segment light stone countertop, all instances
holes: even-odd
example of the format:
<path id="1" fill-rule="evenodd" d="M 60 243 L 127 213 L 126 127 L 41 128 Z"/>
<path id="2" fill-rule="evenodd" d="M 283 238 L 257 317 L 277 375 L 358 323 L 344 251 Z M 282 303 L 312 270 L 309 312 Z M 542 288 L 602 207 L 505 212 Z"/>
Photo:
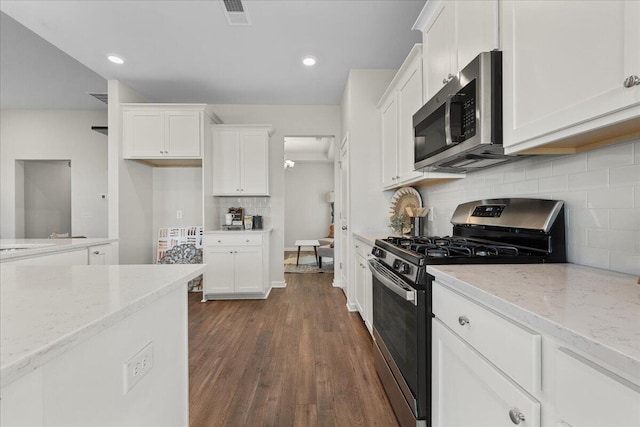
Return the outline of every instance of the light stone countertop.
<path id="1" fill-rule="evenodd" d="M 428 266 L 427 271 L 440 282 L 461 292 L 532 329 L 579 349 L 635 378 L 640 381 L 640 287 L 637 283 L 638 277 L 574 264 L 513 264 L 509 265 L 440 265 Z"/>
<path id="2" fill-rule="evenodd" d="M 186 289 L 187 282 L 205 271 L 205 265 L 123 265 L 101 266 L 15 266 L 10 263 L 0 265 L 0 383 L 5 386 L 114 324 L 157 300 L 164 295 L 182 286 Z"/>
<path id="3" fill-rule="evenodd" d="M 101 238 L 69 238 L 67 239 L 0 239 L 0 248 L 14 245 L 18 246 L 22 245 L 33 246 L 28 249 L 23 249 L 12 251 L 4 251 L 0 252 L 0 262 L 19 258 L 50 254 L 58 252 L 64 252 L 72 250 L 84 248 L 92 246 L 117 242 L 119 239 Z"/>
<path id="4" fill-rule="evenodd" d="M 353 237 L 357 238 L 362 241 L 374 247 L 376 239 L 381 239 L 386 238 L 394 234 L 392 231 L 381 231 L 377 232 L 352 232 Z"/>

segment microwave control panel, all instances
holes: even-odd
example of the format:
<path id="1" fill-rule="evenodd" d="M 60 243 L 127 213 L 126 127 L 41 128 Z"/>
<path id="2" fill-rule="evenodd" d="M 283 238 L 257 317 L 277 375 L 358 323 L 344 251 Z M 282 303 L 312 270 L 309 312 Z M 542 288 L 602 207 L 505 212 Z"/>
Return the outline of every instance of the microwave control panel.
<path id="1" fill-rule="evenodd" d="M 476 135 L 476 81 L 474 79 L 452 97 L 450 105 L 450 123 L 452 142 L 462 142 Z"/>

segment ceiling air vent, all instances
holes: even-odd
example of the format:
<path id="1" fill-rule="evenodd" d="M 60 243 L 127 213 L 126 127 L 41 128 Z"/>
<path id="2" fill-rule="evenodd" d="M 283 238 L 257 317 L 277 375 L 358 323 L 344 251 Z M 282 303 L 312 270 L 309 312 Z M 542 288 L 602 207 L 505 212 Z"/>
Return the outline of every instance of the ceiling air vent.
<path id="1" fill-rule="evenodd" d="M 89 95 L 94 97 L 100 101 L 106 104 L 108 104 L 108 94 L 106 93 L 88 93 Z"/>
<path id="2" fill-rule="evenodd" d="M 251 23 L 247 12 L 244 5 L 241 0 L 223 0 L 224 8 L 224 12 L 229 25 L 250 25 Z"/>

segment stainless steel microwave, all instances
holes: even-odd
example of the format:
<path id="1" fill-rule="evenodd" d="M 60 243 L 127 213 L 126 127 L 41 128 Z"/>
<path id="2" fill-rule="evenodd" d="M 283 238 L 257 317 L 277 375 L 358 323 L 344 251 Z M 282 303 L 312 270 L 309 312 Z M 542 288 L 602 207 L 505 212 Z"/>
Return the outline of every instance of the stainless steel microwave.
<path id="1" fill-rule="evenodd" d="M 415 169 L 435 171 L 464 172 L 491 166 L 512 160 L 516 156 L 506 156 L 503 151 L 502 138 L 502 51 L 492 51 L 482 53 L 466 66 L 413 116 L 413 121 L 415 141 L 414 148 Z"/>

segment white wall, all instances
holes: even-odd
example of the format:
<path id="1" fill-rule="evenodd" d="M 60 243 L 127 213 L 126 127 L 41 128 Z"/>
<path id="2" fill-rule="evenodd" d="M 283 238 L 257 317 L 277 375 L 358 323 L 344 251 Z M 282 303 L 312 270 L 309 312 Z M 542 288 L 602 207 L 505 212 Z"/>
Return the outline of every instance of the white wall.
<path id="1" fill-rule="evenodd" d="M 154 237 L 154 254 L 156 251 L 157 233 L 159 228 L 170 227 L 202 226 L 202 167 L 157 167 L 152 169 L 153 179 L 153 221 L 152 230 Z M 182 211 L 182 219 L 177 219 L 177 211 Z"/>
<path id="2" fill-rule="evenodd" d="M 350 193 L 349 219 L 350 233 L 355 232 L 377 231 L 387 228 L 388 218 L 388 202 L 390 195 L 380 190 L 381 139 L 381 125 L 380 114 L 376 107 L 380 98 L 395 75 L 396 70 L 383 70 L 351 69 L 342 99 L 342 131 L 349 134 L 349 179 Z M 342 260 L 342 265 L 345 270 L 343 275 L 337 269 L 335 275 L 340 277 L 336 283 L 344 288 L 349 308 L 355 310 L 354 300 L 355 296 L 353 263 L 351 259 L 351 241 L 343 242 L 341 236 L 336 243 L 337 250 L 336 257 Z M 339 213 L 343 208 L 339 201 L 336 205 L 336 218 L 339 218 Z M 339 182 L 339 168 L 337 164 L 336 169 L 336 182 Z M 335 195 L 338 202 L 341 198 L 339 190 Z M 348 283 L 343 283 L 342 276 Z"/>
<path id="3" fill-rule="evenodd" d="M 640 275 L 640 140 L 603 148 L 575 155 L 552 157 L 535 157 L 469 174 L 465 179 L 419 189 L 425 206 L 432 206 L 434 210 L 434 220 L 427 223 L 430 234 L 442 235 L 451 234 L 452 227 L 449 221 L 456 206 L 460 203 L 485 198 L 508 197 L 527 197 L 556 199 L 565 201 L 567 226 L 568 260 L 574 263 Z"/>
<path id="4" fill-rule="evenodd" d="M 270 223 L 273 228 L 270 251 L 271 257 L 271 281 L 284 283 L 284 266 L 283 262 L 284 252 L 285 193 L 284 172 L 283 164 L 284 158 L 284 136 L 303 136 L 332 135 L 336 136 L 336 141 L 340 141 L 340 106 L 306 106 L 302 105 L 288 106 L 242 105 L 211 105 L 212 111 L 219 116 L 225 124 L 271 124 L 275 131 L 270 140 L 270 174 L 271 214 Z"/>
<path id="5" fill-rule="evenodd" d="M 0 238 L 16 238 L 16 186 L 16 160 L 49 160 L 70 159 L 72 163 L 72 234 L 90 237 L 106 237 L 108 233 L 108 216 L 107 201 L 100 197 L 102 193 L 107 193 L 107 138 L 103 135 L 91 130 L 91 126 L 104 126 L 107 122 L 106 110 L 0 110 L 0 186 L 1 192 L 0 215 Z M 22 220 L 18 220 L 18 226 L 23 229 Z"/>
<path id="6" fill-rule="evenodd" d="M 328 235 L 330 222 L 331 224 L 330 205 L 325 200 L 326 192 L 334 190 L 334 163 L 307 163 L 298 161 L 293 168 L 285 169 L 285 238 L 284 245 L 287 250 L 297 249 L 294 245 L 295 240 L 317 239 Z"/>
<path id="7" fill-rule="evenodd" d="M 20 161 L 23 165 L 24 225 L 24 238 L 48 238 L 52 233 L 73 235 L 71 228 L 71 220 L 72 216 L 71 207 L 71 165 L 69 160 L 57 160 Z M 16 180 L 16 193 L 19 192 L 17 178 Z"/>
<path id="8" fill-rule="evenodd" d="M 109 129 L 108 145 L 109 169 L 109 238 L 119 238 L 119 263 L 124 264 L 145 264 L 152 263 L 154 255 L 153 214 L 153 168 L 147 165 L 135 161 L 123 159 L 123 132 L 121 103 L 136 102 L 147 102 L 144 98 L 126 86 L 115 80 L 108 81 L 109 113 L 108 123 Z"/>

